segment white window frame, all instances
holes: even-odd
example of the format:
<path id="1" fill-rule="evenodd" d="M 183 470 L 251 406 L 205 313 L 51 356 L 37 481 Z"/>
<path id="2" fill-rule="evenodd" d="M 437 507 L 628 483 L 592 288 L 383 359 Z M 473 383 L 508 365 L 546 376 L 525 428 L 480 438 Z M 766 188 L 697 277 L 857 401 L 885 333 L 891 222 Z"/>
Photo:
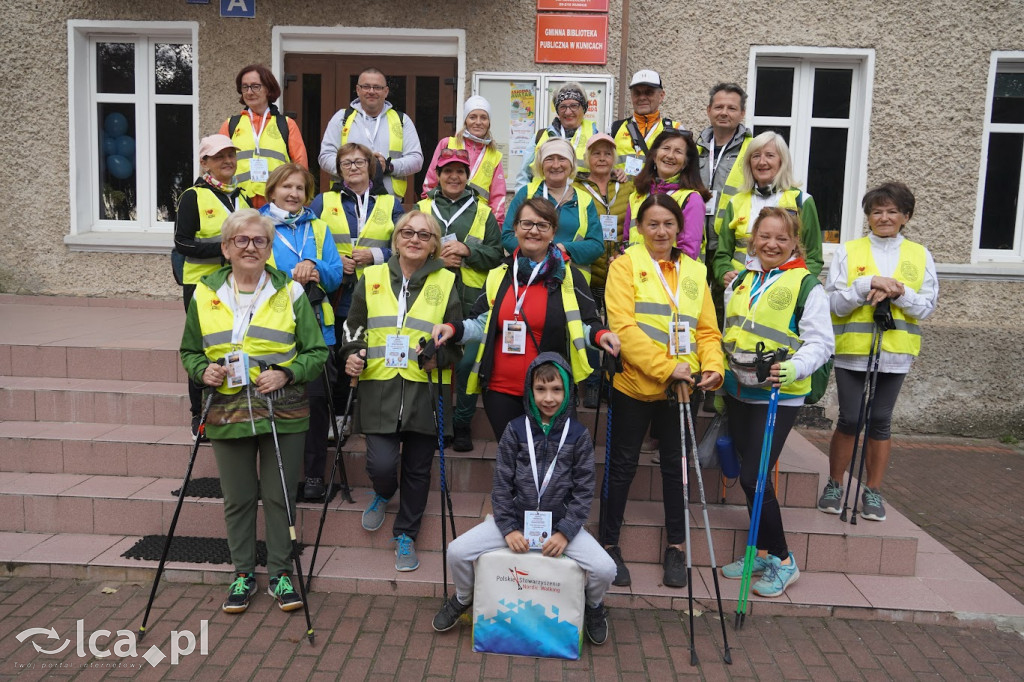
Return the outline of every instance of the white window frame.
<path id="1" fill-rule="evenodd" d="M 991 123 L 996 76 L 998 72 L 1024 72 L 1024 51 L 994 51 L 991 56 L 986 93 L 984 122 L 982 136 L 980 165 L 972 243 L 972 263 L 1024 263 L 1024 166 L 1022 166 L 1021 185 L 1018 191 L 1018 203 L 1015 224 L 1014 246 L 1011 250 L 991 249 L 982 249 L 980 244 L 990 138 L 992 133 L 1024 133 L 1024 123 Z"/>
<path id="2" fill-rule="evenodd" d="M 811 128 L 817 127 L 848 128 L 843 214 L 840 229 L 840 243 L 863 236 L 863 217 L 859 202 L 866 189 L 871 110 L 872 106 L 875 50 L 866 49 L 790 46 L 752 46 L 748 66 L 748 101 L 746 126 L 751 129 L 756 125 L 789 125 L 791 130 L 790 147 L 793 157 L 794 172 L 799 182 L 806 184 Z M 849 119 L 811 118 L 813 79 L 814 68 L 853 68 Z M 758 66 L 785 66 L 794 68 L 794 102 L 791 117 L 754 116 Z M 824 254 L 830 258 L 839 244 L 822 243 Z"/>
<path id="3" fill-rule="evenodd" d="M 73 250 L 151 253 L 166 253 L 172 245 L 173 222 L 158 221 L 155 212 L 155 144 L 153 124 L 156 104 L 192 104 L 192 141 L 198 140 L 198 87 L 199 59 L 197 22 L 165 22 L 68 20 L 69 173 L 70 231 L 63 241 Z M 96 66 L 94 45 L 98 42 L 116 42 L 126 40 L 136 41 L 136 85 L 134 95 L 102 94 L 102 101 L 122 101 L 136 104 L 137 121 L 144 122 L 135 129 L 137 155 L 136 176 L 138 221 L 103 220 L 99 218 L 99 161 L 95 135 L 98 128 L 96 94 L 93 90 Z M 153 72 L 153 43 L 166 41 L 191 43 L 193 52 L 192 95 L 156 95 L 150 85 Z M 192 177 L 198 174 L 198 161 L 193 159 Z"/>

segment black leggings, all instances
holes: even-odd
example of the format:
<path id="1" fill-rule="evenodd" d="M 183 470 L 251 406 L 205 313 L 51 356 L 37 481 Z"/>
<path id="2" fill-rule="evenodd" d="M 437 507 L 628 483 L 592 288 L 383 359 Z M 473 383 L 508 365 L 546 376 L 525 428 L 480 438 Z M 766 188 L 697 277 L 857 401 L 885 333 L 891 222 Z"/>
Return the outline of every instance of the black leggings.
<path id="1" fill-rule="evenodd" d="M 728 423 L 735 450 L 741 461 L 740 482 L 747 499 L 748 515 L 752 510 L 768 411 L 768 403 L 746 403 L 727 395 L 726 399 Z M 775 465 L 799 411 L 798 407 L 778 406 L 775 427 L 772 441 L 757 541 L 757 550 L 765 550 L 784 561 L 789 555 L 780 509 L 771 472 Z"/>
<path id="2" fill-rule="evenodd" d="M 525 414 L 524 399 L 523 395 L 515 396 L 501 392 L 486 390 L 483 395 L 483 404 L 486 415 L 494 433 L 496 441 L 500 441 L 506 427 L 512 420 Z"/>
<path id="3" fill-rule="evenodd" d="M 877 375 L 875 393 L 872 401 L 868 438 L 880 441 L 889 440 L 891 436 L 891 419 L 894 407 L 906 374 L 884 373 L 880 371 Z M 839 406 L 839 415 L 836 428 L 842 433 L 849 435 L 856 435 L 867 372 L 844 369 L 836 367 L 835 372 Z"/>

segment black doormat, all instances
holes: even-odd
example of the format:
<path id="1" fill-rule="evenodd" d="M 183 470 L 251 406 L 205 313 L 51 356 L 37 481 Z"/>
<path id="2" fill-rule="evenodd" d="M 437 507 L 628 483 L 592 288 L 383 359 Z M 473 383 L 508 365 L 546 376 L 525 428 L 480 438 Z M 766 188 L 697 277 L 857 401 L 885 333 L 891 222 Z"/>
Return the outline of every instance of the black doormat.
<path id="1" fill-rule="evenodd" d="M 223 495 L 219 478 L 208 477 L 191 479 L 186 487 L 186 497 L 205 498 L 217 498 L 222 499 Z M 304 487 L 304 481 L 299 481 L 297 488 L 297 502 L 311 502 L 323 504 L 324 498 L 306 499 L 303 493 Z M 338 485 L 330 486 L 328 502 L 332 500 L 338 493 Z M 177 488 L 171 492 L 172 496 L 177 497 L 181 488 Z"/>
<path id="2" fill-rule="evenodd" d="M 172 539 L 167 557 L 167 561 L 194 563 L 231 564 L 230 550 L 226 539 L 203 537 L 177 536 Z M 147 535 L 122 554 L 122 557 L 143 560 L 159 561 L 166 541 L 166 535 Z M 267 549 L 264 541 L 258 540 L 256 550 L 256 564 L 265 567 L 267 563 Z M 305 546 L 300 543 L 299 550 L 301 555 Z"/>

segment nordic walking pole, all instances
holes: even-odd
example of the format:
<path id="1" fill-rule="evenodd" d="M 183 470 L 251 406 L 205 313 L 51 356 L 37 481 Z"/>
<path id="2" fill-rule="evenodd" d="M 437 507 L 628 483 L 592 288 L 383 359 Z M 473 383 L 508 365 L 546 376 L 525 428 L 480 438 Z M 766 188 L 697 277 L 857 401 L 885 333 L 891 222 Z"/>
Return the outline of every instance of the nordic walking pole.
<path id="1" fill-rule="evenodd" d="M 742 577 L 737 606 L 735 628 L 740 629 L 744 623 L 749 604 L 749 597 L 754 559 L 757 553 L 757 541 L 762 507 L 775 426 L 780 390 L 779 386 L 772 386 L 764 435 L 760 456 L 758 474 L 752 508 Z M 785 361 L 788 352 L 788 348 L 779 348 L 775 353 L 764 355 L 764 342 L 757 342 L 757 377 L 762 381 L 768 377 L 771 365 Z"/>
<path id="2" fill-rule="evenodd" d="M 311 645 L 314 643 L 314 631 L 311 620 L 307 595 L 304 584 L 299 550 L 295 527 L 293 512 L 289 498 L 289 489 L 286 479 L 276 426 L 276 421 L 271 394 L 267 394 L 263 396 L 267 405 L 272 434 L 284 503 L 292 546 L 292 555 L 298 584 L 307 626 L 306 634 Z M 267 369 L 266 363 L 260 362 L 261 373 Z"/>
<path id="3" fill-rule="evenodd" d="M 186 488 L 190 481 L 194 465 L 196 460 L 201 438 L 197 437 L 194 442 L 191 454 L 179 493 L 175 509 L 161 555 L 142 623 L 139 629 L 139 641 L 143 638 L 147 631 L 146 627 L 159 582 L 163 572 L 170 547 L 186 493 Z M 208 394 L 202 411 L 199 429 L 199 434 L 202 434 L 214 394 L 214 389 L 208 389 Z"/>
<path id="4" fill-rule="evenodd" d="M 877 336 L 877 347 L 873 347 L 874 353 L 873 364 L 871 368 L 867 401 L 865 409 L 864 435 L 860 461 L 857 480 L 857 487 L 850 522 L 853 526 L 857 524 L 857 510 L 865 465 L 869 431 L 871 422 L 874 396 L 876 389 L 882 343 L 884 332 L 895 328 L 890 309 L 890 299 L 885 299 L 877 305 L 874 314 L 875 331 Z"/>
<path id="5" fill-rule="evenodd" d="M 723 644 L 724 648 L 723 659 L 726 664 L 732 664 L 731 652 L 728 640 L 714 549 L 708 514 L 700 462 L 694 453 L 694 463 L 708 547 L 716 597 L 723 637 Z M 685 381 L 676 385 L 680 402 L 684 407 L 686 421 L 685 425 L 690 437 L 691 452 L 696 453 L 698 447 L 692 414 L 690 399 L 690 387 Z"/>
<path id="6" fill-rule="evenodd" d="M 689 506 L 688 472 L 686 446 L 686 440 L 684 432 L 684 404 L 679 400 L 678 407 L 679 411 L 680 427 L 682 475 L 683 507 L 686 533 L 685 537 L 687 580 L 690 640 L 690 666 L 697 666 L 699 662 L 695 647 L 692 568 L 692 560 Z M 680 390 L 677 383 L 677 396 Z"/>
<path id="7" fill-rule="evenodd" d="M 608 392 L 606 428 L 605 456 L 599 515 L 599 533 L 603 533 L 606 526 L 606 509 L 610 483 L 610 455 L 612 436 L 612 409 L 611 398 L 614 385 L 615 374 L 622 371 L 622 365 L 621 358 L 606 353 L 601 368 L 601 389 L 605 384 L 605 372 L 608 374 Z M 594 428 L 594 440 L 596 444 L 599 419 L 600 399 L 601 394 L 599 390 L 599 399 Z"/>
<path id="8" fill-rule="evenodd" d="M 861 399 L 858 416 L 858 422 L 851 457 L 843 505 L 840 515 L 840 520 L 845 523 L 848 519 L 847 513 L 849 506 L 850 492 L 853 487 L 854 473 L 857 468 L 858 452 L 862 431 L 866 430 L 868 395 L 870 391 L 871 369 L 876 360 L 876 348 L 879 337 L 878 329 L 876 325 L 873 330 Z M 865 433 L 865 444 L 867 439 Z"/>
<path id="9" fill-rule="evenodd" d="M 347 440 L 346 432 L 349 428 L 351 420 L 351 411 L 354 404 L 354 396 L 357 390 L 358 378 L 353 376 L 350 381 L 348 398 L 346 404 L 345 414 L 342 419 L 343 426 L 340 433 L 334 418 L 333 397 L 328 398 L 332 424 L 335 435 L 335 458 L 329 479 L 330 483 L 324 496 L 324 501 L 316 539 L 306 580 L 306 590 L 309 591 L 324 526 L 329 503 L 331 497 L 330 490 L 334 483 L 335 477 L 341 461 L 342 479 L 340 489 L 343 499 L 348 502 L 353 503 L 343 460 L 342 448 Z"/>

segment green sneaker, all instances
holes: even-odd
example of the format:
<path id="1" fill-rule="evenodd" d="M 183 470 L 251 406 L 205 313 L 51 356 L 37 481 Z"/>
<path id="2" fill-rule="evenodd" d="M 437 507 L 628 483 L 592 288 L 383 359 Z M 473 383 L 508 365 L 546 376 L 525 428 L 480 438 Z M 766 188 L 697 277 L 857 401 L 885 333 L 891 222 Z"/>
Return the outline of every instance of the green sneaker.
<path id="1" fill-rule="evenodd" d="M 742 579 L 745 560 L 741 559 L 721 567 L 721 572 L 722 576 L 728 579 Z M 763 574 L 769 563 L 768 557 L 755 556 L 751 575 L 759 575 Z"/>
<path id="2" fill-rule="evenodd" d="M 234 581 L 230 584 L 227 600 L 222 604 L 222 612 L 233 614 L 242 613 L 247 610 L 251 599 L 258 591 L 258 587 L 253 574 L 239 573 Z"/>
<path id="3" fill-rule="evenodd" d="M 839 515 L 842 510 L 842 496 L 844 490 L 840 482 L 834 480 L 829 478 L 822 494 L 817 504 L 817 509 L 825 513 Z"/>
<path id="4" fill-rule="evenodd" d="M 271 578 L 269 582 L 268 593 L 277 600 L 279 607 L 282 611 L 291 611 L 302 608 L 303 604 L 302 600 L 298 593 L 294 588 L 288 575 L 285 573 L 275 578 Z"/>

